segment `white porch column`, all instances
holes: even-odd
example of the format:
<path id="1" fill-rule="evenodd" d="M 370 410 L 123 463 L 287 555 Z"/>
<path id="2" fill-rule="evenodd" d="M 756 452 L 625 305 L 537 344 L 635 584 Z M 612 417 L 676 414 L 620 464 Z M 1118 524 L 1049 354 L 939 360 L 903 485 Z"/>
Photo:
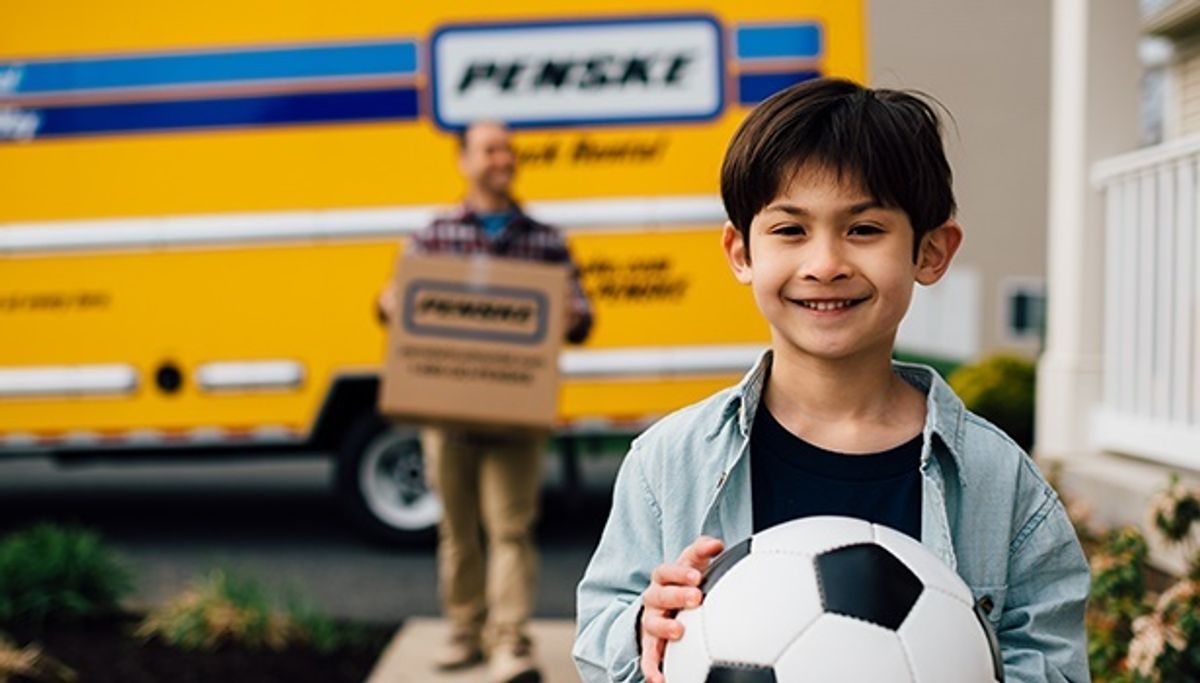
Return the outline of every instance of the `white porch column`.
<path id="1" fill-rule="evenodd" d="M 1048 205 L 1047 320 L 1046 347 L 1039 364 L 1036 436 L 1037 453 L 1061 458 L 1086 451 L 1090 443 L 1088 428 L 1091 412 L 1101 399 L 1104 227 L 1102 201 L 1089 182 L 1089 171 L 1094 161 L 1136 148 L 1140 70 L 1137 49 L 1141 31 L 1137 0 L 1054 0 L 1051 40 L 1051 108 Z"/>

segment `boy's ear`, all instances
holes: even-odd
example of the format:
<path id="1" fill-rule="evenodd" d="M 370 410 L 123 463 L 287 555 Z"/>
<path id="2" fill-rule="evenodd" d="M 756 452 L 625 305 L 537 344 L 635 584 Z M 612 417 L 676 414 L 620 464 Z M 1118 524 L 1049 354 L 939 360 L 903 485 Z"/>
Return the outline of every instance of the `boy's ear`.
<path id="1" fill-rule="evenodd" d="M 928 286 L 936 283 L 944 276 L 963 239 L 962 227 L 954 220 L 950 220 L 924 235 L 918 254 L 917 261 L 916 282 Z"/>
<path id="2" fill-rule="evenodd" d="M 742 284 L 749 285 L 752 280 L 749 252 L 741 233 L 730 221 L 726 221 L 723 228 L 722 237 L 722 244 L 730 266 L 736 279 Z"/>

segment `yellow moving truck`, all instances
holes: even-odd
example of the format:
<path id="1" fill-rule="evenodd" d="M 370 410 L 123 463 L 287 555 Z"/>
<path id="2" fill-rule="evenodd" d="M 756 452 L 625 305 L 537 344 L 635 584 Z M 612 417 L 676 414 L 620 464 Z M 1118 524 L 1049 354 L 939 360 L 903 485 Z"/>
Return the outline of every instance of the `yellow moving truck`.
<path id="1" fill-rule="evenodd" d="M 409 433 L 386 429 L 374 410 L 385 331 L 375 315 L 375 296 L 391 274 L 403 238 L 460 197 L 453 132 L 475 118 L 503 119 L 513 125 L 520 163 L 517 190 L 531 215 L 565 229 L 597 314 L 589 342 L 562 353 L 561 434 L 626 432 L 734 381 L 766 343 L 767 333 L 746 292 L 729 275 L 717 242 L 724 215 L 717 193 L 719 164 L 726 142 L 749 107 L 783 87 L 821 74 L 865 78 L 864 10 L 859 1 L 574 2 L 567 8 L 543 1 L 429 3 L 363 2 L 40 2 L 17 0 L 5 6 L 0 44 L 0 453 L 118 459 L 311 452 L 336 455 L 347 505 L 370 529 L 400 538 L 431 527 L 440 511 L 422 483 L 419 451 Z"/>

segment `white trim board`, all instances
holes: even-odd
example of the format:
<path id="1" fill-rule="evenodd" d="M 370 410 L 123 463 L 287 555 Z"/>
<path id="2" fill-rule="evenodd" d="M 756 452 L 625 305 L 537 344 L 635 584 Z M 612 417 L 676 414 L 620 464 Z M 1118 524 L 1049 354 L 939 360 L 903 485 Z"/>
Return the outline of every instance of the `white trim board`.
<path id="1" fill-rule="evenodd" d="M 1104 409 L 1093 412 L 1092 431 L 1095 447 L 1117 453 L 1121 453 L 1193 471 L 1200 471 L 1200 427 L 1132 415 Z"/>

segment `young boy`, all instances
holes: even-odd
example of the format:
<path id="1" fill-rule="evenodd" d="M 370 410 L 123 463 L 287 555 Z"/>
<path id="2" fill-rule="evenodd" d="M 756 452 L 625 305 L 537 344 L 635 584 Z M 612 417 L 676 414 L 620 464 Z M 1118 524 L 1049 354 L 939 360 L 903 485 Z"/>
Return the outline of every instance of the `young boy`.
<path id="1" fill-rule="evenodd" d="M 940 377 L 928 367 L 891 362 L 893 343 L 916 283 L 932 286 L 945 274 L 962 240 L 937 113 L 927 102 L 904 92 L 868 89 L 844 80 L 821 79 L 794 86 L 763 102 L 744 122 L 728 147 L 720 187 L 728 217 L 722 242 L 735 278 L 749 288 L 771 331 L 771 347 L 740 384 L 663 419 L 635 441 L 616 480 L 612 510 L 598 548 L 578 588 L 578 630 L 573 654 L 584 681 L 662 681 L 661 664 L 666 643 L 683 636 L 675 612 L 700 603 L 700 574 L 727 543 L 788 519 L 824 514 L 847 515 L 889 525 L 916 538 L 963 577 L 998 632 L 1008 682 L 1088 682 L 1083 616 L 1089 585 L 1088 567 L 1061 503 L 1026 454 L 999 430 L 967 410 Z"/>

